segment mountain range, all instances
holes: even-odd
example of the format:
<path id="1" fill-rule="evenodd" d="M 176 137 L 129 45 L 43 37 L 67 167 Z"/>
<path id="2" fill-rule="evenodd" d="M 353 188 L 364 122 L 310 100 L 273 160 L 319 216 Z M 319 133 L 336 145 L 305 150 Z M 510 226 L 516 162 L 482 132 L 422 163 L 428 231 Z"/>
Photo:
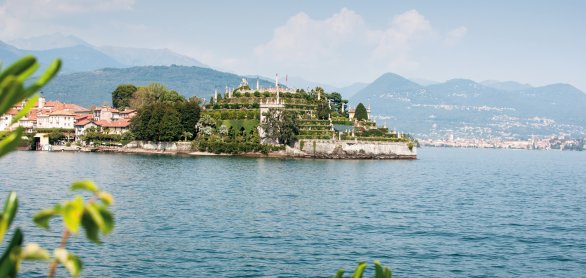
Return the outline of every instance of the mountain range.
<path id="1" fill-rule="evenodd" d="M 560 83 L 537 87 L 510 81 L 505 82 L 487 81 L 479 83 L 468 79 L 454 79 L 441 83 L 423 86 L 398 75 L 387 72 L 350 98 L 351 104 L 355 105 L 360 102 L 371 107 L 372 114 L 379 124 L 386 124 L 392 128 L 415 134 L 418 138 L 448 138 L 451 134 L 456 138 L 506 138 L 525 139 L 534 135 L 566 134 L 576 137 L 586 137 L 586 111 L 583 107 L 586 103 L 586 94 L 571 85 Z"/>
<path id="2" fill-rule="evenodd" d="M 355 83 L 346 87 L 338 87 L 307 80 L 301 77 L 288 77 L 287 86 L 306 89 L 320 86 L 329 91 L 340 92 L 354 106 L 361 102 L 371 107 L 373 117 L 380 124 L 385 124 L 393 129 L 414 134 L 417 138 L 510 138 L 521 139 L 537 135 L 566 134 L 573 137 L 586 137 L 586 94 L 571 85 L 561 83 L 538 87 L 513 81 L 498 81 L 490 80 L 479 82 L 466 79 L 454 79 L 442 82 L 419 79 L 410 80 L 394 73 L 386 73 L 370 83 Z M 77 37 L 55 34 L 47 36 L 36 37 L 0 43 L 0 60 L 7 64 L 26 54 L 32 54 L 39 58 L 42 65 L 46 65 L 55 57 L 61 57 L 65 65 L 59 75 L 44 89 L 46 98 L 81 104 L 86 106 L 111 102 L 110 94 L 119 84 L 126 83 L 145 85 L 152 82 L 159 82 L 187 96 L 210 97 L 216 89 L 222 93 L 225 87 L 236 87 L 240 83 L 242 75 L 215 70 L 190 57 L 165 49 L 128 48 L 112 46 L 94 46 Z M 274 86 L 274 81 L 251 74 L 248 78 L 253 88 L 258 78 L 262 87 Z"/>
<path id="3" fill-rule="evenodd" d="M 174 65 L 170 66 L 145 66 L 126 68 L 108 68 L 87 72 L 83 72 L 59 75 L 44 88 L 43 95 L 48 99 L 70 102 L 85 106 L 98 105 L 111 102 L 111 93 L 119 84 L 132 84 L 140 86 L 155 82 L 161 83 L 167 87 L 178 92 L 187 97 L 196 96 L 209 99 L 217 89 L 219 93 L 223 93 L 226 87 L 233 88 L 237 87 L 242 80 L 242 76 L 214 70 L 209 68 L 181 66 Z M 264 87 L 271 87 L 275 85 L 272 81 L 259 78 L 259 86 Z M 256 80 L 248 79 L 250 86 L 255 88 Z"/>
<path id="4" fill-rule="evenodd" d="M 59 34 L 49 35 L 16 40 L 7 43 L 0 41 L 0 60 L 8 64 L 13 62 L 24 55 L 31 54 L 37 57 L 42 65 L 47 65 L 56 57 L 60 57 L 63 61 L 62 73 L 70 73 L 90 71 L 105 68 L 126 68 L 136 66 L 162 66 L 179 65 L 188 66 L 207 67 L 207 66 L 193 58 L 180 54 L 174 52 L 168 49 L 157 49 L 133 48 L 110 46 L 95 46 L 75 36 L 67 36 Z"/>

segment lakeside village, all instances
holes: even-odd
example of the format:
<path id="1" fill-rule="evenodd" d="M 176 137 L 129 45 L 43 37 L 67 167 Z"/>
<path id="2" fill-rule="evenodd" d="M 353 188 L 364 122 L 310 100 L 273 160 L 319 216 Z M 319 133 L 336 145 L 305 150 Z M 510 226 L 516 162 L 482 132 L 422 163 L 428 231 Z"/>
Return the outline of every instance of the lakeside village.
<path id="1" fill-rule="evenodd" d="M 464 148 L 481 148 L 504 149 L 533 150 L 565 150 L 584 151 L 586 144 L 586 139 L 577 139 L 573 138 L 568 135 L 553 135 L 545 138 L 541 138 L 534 136 L 526 140 L 487 139 L 474 139 L 458 138 L 454 139 L 452 135 L 451 137 L 443 140 L 439 139 L 419 139 L 418 141 L 421 146 L 430 147 L 441 147 Z"/>
<path id="2" fill-rule="evenodd" d="M 340 159 L 416 159 L 416 142 L 410 135 L 377 126 L 371 119 L 370 110 L 360 103 L 354 108 L 349 109 L 347 100 L 342 99 L 339 93 L 328 93 L 319 87 L 309 91 L 280 87 L 277 77 L 273 88 L 260 88 L 258 80 L 255 89 L 251 88 L 245 77 L 236 89 L 226 87 L 223 94 L 216 90 L 208 102 L 195 96 L 188 99 L 156 82 L 142 87 L 127 84 L 121 85 L 112 92 L 112 106 L 102 106 L 86 108 L 79 105 L 46 100 L 42 95 L 27 115 L 14 123 L 12 119 L 24 106 L 25 102 L 14 106 L 7 114 L 0 116 L 0 131 L 23 127 L 26 133 L 21 142 L 21 149 L 53 151 L 95 151 L 202 154 L 236 154 L 254 156 L 329 158 Z"/>

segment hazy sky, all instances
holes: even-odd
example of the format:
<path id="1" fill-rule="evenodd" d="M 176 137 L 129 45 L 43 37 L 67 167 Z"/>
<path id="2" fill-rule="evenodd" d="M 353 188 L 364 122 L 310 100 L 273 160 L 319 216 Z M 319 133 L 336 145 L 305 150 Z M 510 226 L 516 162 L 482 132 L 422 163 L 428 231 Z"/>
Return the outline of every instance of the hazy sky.
<path id="1" fill-rule="evenodd" d="M 10 40 L 60 32 L 77 36 L 95 45 L 108 45 L 151 48 L 167 48 L 195 58 L 208 65 L 241 74 L 259 74 L 272 77 L 276 72 L 343 87 L 358 81 L 369 82 L 386 72 L 394 72 L 407 77 L 442 81 L 453 78 L 512 80 L 538 85 L 558 82 L 571 83 L 586 92 L 586 1 L 507 1 L 414 1 L 217 1 L 65 0 L 0 0 L 0 40 Z"/>

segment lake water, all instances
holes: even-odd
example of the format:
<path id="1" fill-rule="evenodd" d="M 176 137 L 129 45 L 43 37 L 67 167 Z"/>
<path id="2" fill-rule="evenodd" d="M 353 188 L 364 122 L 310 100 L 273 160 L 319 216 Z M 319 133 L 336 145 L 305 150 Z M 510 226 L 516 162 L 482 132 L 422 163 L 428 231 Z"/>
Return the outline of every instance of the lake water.
<path id="1" fill-rule="evenodd" d="M 37 242 L 48 248 L 56 248 L 60 235 L 59 228 L 48 232 L 32 226 L 32 213 L 73 195 L 65 191 L 72 180 L 89 178 L 114 195 L 117 201 L 114 208 L 117 224 L 114 233 L 106 237 L 103 245 L 88 244 L 82 235 L 73 238 L 69 246 L 84 259 L 84 277 L 331 277 L 340 266 L 352 271 L 358 261 L 368 261 L 368 278 L 372 275 L 372 261 L 377 259 L 392 267 L 397 277 L 584 277 L 586 273 L 586 152 L 530 151 L 419 148 L 419 159 L 415 161 L 350 161 L 279 159 L 225 157 L 181 157 L 146 155 L 76 153 L 16 152 L 0 160 L 0 199 L 4 200 L 9 190 L 16 190 L 22 205 L 16 223 L 25 229 L 25 240 Z M 46 274 L 46 265 L 28 262 L 23 265 L 22 277 L 41 277 Z"/>

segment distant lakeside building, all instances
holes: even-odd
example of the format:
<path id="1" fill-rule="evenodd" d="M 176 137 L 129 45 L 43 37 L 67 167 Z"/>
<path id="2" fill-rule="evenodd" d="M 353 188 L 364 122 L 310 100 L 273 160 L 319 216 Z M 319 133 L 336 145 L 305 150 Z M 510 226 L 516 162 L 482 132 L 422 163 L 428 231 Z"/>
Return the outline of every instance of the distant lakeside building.
<path id="1" fill-rule="evenodd" d="M 89 109 L 76 104 L 64 103 L 57 101 L 47 101 L 44 97 L 40 97 L 27 114 L 18 121 L 13 123 L 14 116 L 17 115 L 24 107 L 27 101 L 23 101 L 17 105 L 13 106 L 6 114 L 0 116 L 0 131 L 10 131 L 22 126 L 27 134 L 33 134 L 38 131 L 61 130 L 72 132 L 74 140 L 79 141 L 87 128 L 93 127 L 97 128 L 100 133 L 106 131 L 111 134 L 121 134 L 129 130 L 130 120 L 136 115 L 137 111 L 133 109 L 120 110 L 107 106 L 96 107 L 92 109 Z"/>

